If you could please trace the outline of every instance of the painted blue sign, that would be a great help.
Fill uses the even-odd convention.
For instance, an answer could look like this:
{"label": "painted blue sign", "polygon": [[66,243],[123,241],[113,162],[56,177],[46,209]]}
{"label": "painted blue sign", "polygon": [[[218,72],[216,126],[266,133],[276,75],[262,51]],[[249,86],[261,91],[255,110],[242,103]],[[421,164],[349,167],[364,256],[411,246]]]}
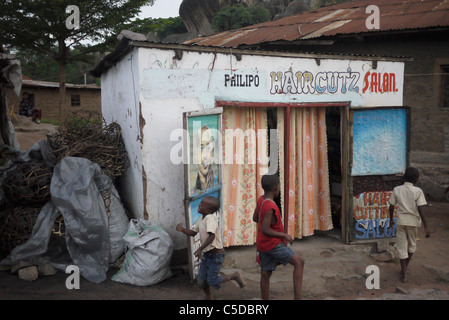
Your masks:
{"label": "painted blue sign", "polygon": [[404,173],[406,166],[407,126],[407,118],[406,109],[390,108],[384,109],[372,109],[368,110],[354,111],[353,118],[353,160],[352,175],[380,175]]}

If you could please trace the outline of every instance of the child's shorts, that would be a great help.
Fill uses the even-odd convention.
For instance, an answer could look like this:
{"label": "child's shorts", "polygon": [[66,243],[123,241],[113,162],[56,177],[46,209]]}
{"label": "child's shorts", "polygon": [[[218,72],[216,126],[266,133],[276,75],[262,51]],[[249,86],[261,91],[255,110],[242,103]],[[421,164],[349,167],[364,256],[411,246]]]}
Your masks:
{"label": "child's shorts", "polygon": [[219,289],[221,285],[223,277],[219,276],[219,272],[224,261],[225,254],[221,253],[213,253],[203,252],[203,256],[200,265],[197,277],[198,285],[202,288],[209,286],[216,288],[214,289]]}
{"label": "child's shorts", "polygon": [[396,243],[398,254],[399,259],[406,259],[409,257],[409,253],[414,253],[417,247],[416,240],[418,232],[418,227],[415,227],[399,225],[398,224],[396,232]]}
{"label": "child's shorts", "polygon": [[259,252],[261,264],[261,271],[274,271],[279,263],[284,265],[284,266],[288,264],[291,260],[295,253],[292,250],[281,243],[271,250],[266,252]]}

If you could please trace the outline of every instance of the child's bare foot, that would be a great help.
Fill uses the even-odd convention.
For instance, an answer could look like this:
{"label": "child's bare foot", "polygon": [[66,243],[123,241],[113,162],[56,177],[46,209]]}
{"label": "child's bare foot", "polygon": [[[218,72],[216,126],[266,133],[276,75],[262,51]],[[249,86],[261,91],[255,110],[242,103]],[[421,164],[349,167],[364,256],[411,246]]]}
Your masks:
{"label": "child's bare foot", "polygon": [[406,275],[402,274],[401,275],[401,282],[404,283],[408,283],[408,279]]}
{"label": "child's bare foot", "polygon": [[233,279],[234,280],[239,284],[240,288],[246,287],[245,286],[245,284],[243,278],[242,278],[240,273],[238,272],[240,271],[236,271],[234,274]]}

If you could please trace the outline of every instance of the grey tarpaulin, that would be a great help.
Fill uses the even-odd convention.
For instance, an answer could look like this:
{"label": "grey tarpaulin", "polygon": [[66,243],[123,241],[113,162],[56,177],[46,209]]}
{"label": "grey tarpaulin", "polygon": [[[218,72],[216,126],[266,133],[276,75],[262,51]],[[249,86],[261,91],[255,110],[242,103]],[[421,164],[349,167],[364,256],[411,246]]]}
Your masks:
{"label": "grey tarpaulin", "polygon": [[[110,178],[102,174],[99,166],[84,158],[67,157],[63,159],[55,166],[51,182],[51,201],[44,206],[39,215],[31,237],[26,243],[13,249],[10,255],[1,264],[13,264],[23,259],[33,260],[46,258],[53,265],[58,268],[68,265],[54,258],[55,255],[47,251],[47,247],[55,219],[62,213],[66,229],[66,247],[73,264],[79,267],[81,276],[94,283],[100,283],[106,279],[106,273],[112,260],[124,252],[125,244],[121,238],[126,233],[128,220],[122,207],[118,205],[118,195]],[[101,193],[109,192],[112,205],[107,208]],[[112,223],[114,228],[110,228]]]}

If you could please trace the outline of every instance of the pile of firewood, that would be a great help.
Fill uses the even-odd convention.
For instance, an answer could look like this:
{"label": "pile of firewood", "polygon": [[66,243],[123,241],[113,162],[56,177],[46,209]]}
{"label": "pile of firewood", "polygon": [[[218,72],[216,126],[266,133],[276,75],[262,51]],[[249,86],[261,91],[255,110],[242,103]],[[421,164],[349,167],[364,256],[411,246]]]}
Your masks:
{"label": "pile of firewood", "polygon": [[65,124],[61,126],[58,132],[48,137],[48,140],[58,161],[65,157],[83,157],[99,165],[103,172],[105,174],[112,178],[122,175],[129,165],[127,154],[123,140],[120,125],[115,122],[106,125],[96,117],[81,117],[75,114],[73,119],[67,120]]}

